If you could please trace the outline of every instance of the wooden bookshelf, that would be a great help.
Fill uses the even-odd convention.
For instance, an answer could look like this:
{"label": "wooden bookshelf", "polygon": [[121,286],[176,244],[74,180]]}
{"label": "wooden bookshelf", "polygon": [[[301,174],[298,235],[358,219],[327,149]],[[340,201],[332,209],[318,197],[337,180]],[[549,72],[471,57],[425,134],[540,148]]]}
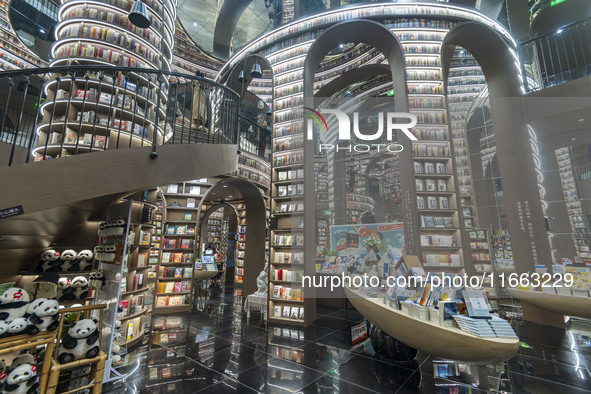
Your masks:
{"label": "wooden bookshelf", "polygon": [[198,226],[199,212],[202,202],[202,197],[210,186],[205,179],[173,184],[162,187],[161,195],[162,203],[162,225],[161,246],[158,258],[158,264],[155,275],[156,276],[154,308],[155,313],[172,313],[187,312],[191,310],[194,267],[196,263],[199,249],[200,241]]}

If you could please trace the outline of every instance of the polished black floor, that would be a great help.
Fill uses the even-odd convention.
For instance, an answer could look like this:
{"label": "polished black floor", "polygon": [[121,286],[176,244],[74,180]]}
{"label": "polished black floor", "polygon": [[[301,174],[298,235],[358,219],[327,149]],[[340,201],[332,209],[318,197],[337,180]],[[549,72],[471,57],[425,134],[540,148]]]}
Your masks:
{"label": "polished black floor", "polygon": [[241,300],[235,298],[232,286],[224,288],[217,286],[202,291],[204,297],[197,302],[199,311],[182,316],[152,316],[153,332],[145,345],[132,354],[128,371],[132,371],[122,386],[105,386],[105,392],[175,393],[224,393],[228,392],[247,393],[471,393],[498,392],[523,393],[574,393],[591,392],[591,325],[573,321],[569,330],[564,330],[531,324],[520,324],[515,327],[523,344],[517,356],[507,363],[492,365],[477,365],[446,362],[421,353],[411,362],[396,364],[377,356],[368,340],[352,346],[351,327],[363,321],[362,316],[354,309],[340,310],[318,307],[316,321],[308,327],[264,327],[257,312],[248,321],[241,309]]}

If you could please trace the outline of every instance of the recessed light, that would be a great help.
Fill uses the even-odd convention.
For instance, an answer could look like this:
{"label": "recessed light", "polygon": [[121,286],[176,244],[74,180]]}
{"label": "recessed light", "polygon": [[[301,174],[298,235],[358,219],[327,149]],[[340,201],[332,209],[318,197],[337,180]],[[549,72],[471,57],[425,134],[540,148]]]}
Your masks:
{"label": "recessed light", "polygon": [[341,49],[345,48],[344,47],[344,44],[340,44],[339,47]]}
{"label": "recessed light", "polygon": [[193,21],[193,26],[196,27],[198,26],[198,24],[196,20]]}
{"label": "recessed light", "polygon": [[581,118],[577,121],[580,122],[582,122],[586,119],[582,118]]}
{"label": "recessed light", "polygon": [[572,140],[570,141],[575,141],[576,139],[576,137],[574,137],[570,139]]}
{"label": "recessed light", "polygon": [[225,188],[228,186],[226,185],[221,185]]}
{"label": "recessed light", "polygon": [[43,28],[39,28],[39,32],[43,34],[47,33],[46,32]]}
{"label": "recessed light", "polygon": [[563,31],[562,27],[560,30],[559,28],[556,32],[557,34],[561,34]]}

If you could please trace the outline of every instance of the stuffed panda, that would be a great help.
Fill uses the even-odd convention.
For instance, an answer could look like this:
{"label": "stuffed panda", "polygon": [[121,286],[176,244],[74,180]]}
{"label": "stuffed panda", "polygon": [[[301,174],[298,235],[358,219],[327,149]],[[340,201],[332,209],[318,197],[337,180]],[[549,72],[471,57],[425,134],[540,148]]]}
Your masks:
{"label": "stuffed panda", "polygon": [[3,393],[22,394],[28,394],[37,393],[39,386],[37,372],[37,365],[33,362],[26,362],[23,359],[21,362],[12,364],[7,376],[4,388]]}
{"label": "stuffed panda", "polygon": [[7,379],[8,373],[8,369],[4,361],[0,359],[0,393],[3,393],[4,387]]}
{"label": "stuffed panda", "polygon": [[73,271],[79,271],[77,257],[77,253],[73,250],[69,249],[61,253],[60,257],[61,263],[60,267],[62,272]]}
{"label": "stuffed panda", "polygon": [[89,275],[89,285],[93,287],[99,289],[103,288],[106,282],[106,279],[103,272],[101,271],[91,271]]}
{"label": "stuffed panda", "polygon": [[78,265],[79,271],[88,271],[92,268],[92,264],[93,252],[90,250],[86,249],[81,251],[77,254]]}
{"label": "stuffed panda", "polygon": [[25,316],[29,301],[29,294],[21,288],[13,287],[6,290],[0,297],[0,320],[8,321]]}
{"label": "stuffed panda", "polygon": [[35,299],[28,304],[24,318],[27,318],[33,314],[34,308],[45,300],[47,299],[45,298],[37,298],[39,299]]}
{"label": "stuffed panda", "polygon": [[44,251],[41,255],[41,259],[35,271],[36,273],[49,272],[54,272],[59,270],[60,263],[59,259],[60,253],[52,249]]}
{"label": "stuffed panda", "polygon": [[99,332],[96,324],[99,320],[95,319],[81,319],[72,325],[66,334],[63,338],[59,349],[58,362],[62,364],[85,358],[95,358],[99,353],[99,348],[98,344]]}
{"label": "stuffed panda", "polygon": [[83,299],[87,298],[89,293],[88,291],[89,287],[88,284],[88,280],[83,276],[77,276],[72,279],[71,283],[71,287],[73,290],[74,299]]}
{"label": "stuffed panda", "polygon": [[8,328],[7,332],[9,336],[24,334],[28,324],[27,320],[23,317],[19,317],[12,320],[8,322]]}
{"label": "stuffed panda", "polygon": [[75,299],[74,293],[73,295],[74,290],[71,286],[71,282],[69,278],[63,277],[58,280],[58,289],[56,297],[58,301],[67,301]]}
{"label": "stuffed panda", "polygon": [[57,300],[41,299],[33,301],[37,303],[28,319],[28,324],[26,330],[26,334],[35,335],[42,331],[54,331],[58,328],[59,310],[59,304]]}
{"label": "stuffed panda", "polygon": [[4,321],[0,321],[0,338],[3,338],[8,336],[8,322]]}

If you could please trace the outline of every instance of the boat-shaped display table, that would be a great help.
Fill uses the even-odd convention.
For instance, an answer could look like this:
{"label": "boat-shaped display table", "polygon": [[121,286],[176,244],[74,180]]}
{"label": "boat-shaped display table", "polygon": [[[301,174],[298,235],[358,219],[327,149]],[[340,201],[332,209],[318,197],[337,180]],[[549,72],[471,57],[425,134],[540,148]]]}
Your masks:
{"label": "boat-shaped display table", "polygon": [[219,272],[216,270],[195,270],[193,274],[193,280],[200,280],[209,279],[216,275]]}
{"label": "boat-shaped display table", "polygon": [[508,288],[507,291],[514,297],[521,301],[545,310],[569,316],[591,319],[591,298],[587,297],[579,297],[567,295],[552,294],[536,291],[523,290]]}
{"label": "boat-shaped display table", "polygon": [[383,300],[379,298],[367,298],[356,290],[345,287],[345,292],[352,305],[368,320],[383,332],[406,345],[437,357],[451,360],[478,363],[486,363],[501,362],[511,359],[517,352],[519,348],[519,339],[491,338],[482,338],[463,331],[457,328],[443,327],[429,321],[424,321],[410,316],[404,312],[383,304]]}

